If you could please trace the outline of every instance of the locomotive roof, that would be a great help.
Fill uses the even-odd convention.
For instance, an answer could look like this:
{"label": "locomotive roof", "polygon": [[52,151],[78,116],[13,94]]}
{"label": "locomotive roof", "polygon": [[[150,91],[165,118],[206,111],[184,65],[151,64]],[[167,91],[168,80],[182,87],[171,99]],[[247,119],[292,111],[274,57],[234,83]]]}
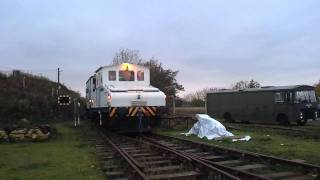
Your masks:
{"label": "locomotive roof", "polygon": [[259,88],[249,88],[238,90],[234,90],[230,89],[222,90],[214,92],[210,92],[206,94],[224,93],[228,93],[243,92],[249,92],[266,91],[274,91],[291,90],[297,90],[306,89],[311,90],[315,88],[313,86],[305,85],[293,85],[289,86],[266,86]]}
{"label": "locomotive roof", "polygon": [[93,79],[93,76],[90,76],[86,82],[87,84],[92,77]]}
{"label": "locomotive roof", "polygon": [[[107,68],[121,66],[121,64],[117,64],[119,65],[112,65],[102,66],[98,68],[95,72],[96,73],[102,69]],[[138,67],[142,67],[147,68],[146,66],[135,64],[130,64],[133,65]],[[127,63],[129,64],[131,63]]]}

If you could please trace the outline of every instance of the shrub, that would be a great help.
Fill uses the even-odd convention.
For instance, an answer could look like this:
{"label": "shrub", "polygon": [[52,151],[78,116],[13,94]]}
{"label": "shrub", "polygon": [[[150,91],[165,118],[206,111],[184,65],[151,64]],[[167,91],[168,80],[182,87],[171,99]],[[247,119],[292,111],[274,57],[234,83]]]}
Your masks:
{"label": "shrub", "polygon": [[[46,121],[55,118],[59,118],[66,119],[72,117],[73,113],[71,107],[65,108],[63,112],[59,111],[57,103],[57,96],[56,92],[58,85],[57,83],[53,82],[46,78],[24,73],[19,71],[15,71],[12,75],[8,76],[0,73],[0,119],[0,124],[8,124],[17,123],[20,119],[24,118],[28,119],[31,123],[39,121]],[[68,89],[68,88],[61,84],[60,94],[67,94],[74,98],[80,99],[82,103],[86,102],[80,96],[80,94]]]}

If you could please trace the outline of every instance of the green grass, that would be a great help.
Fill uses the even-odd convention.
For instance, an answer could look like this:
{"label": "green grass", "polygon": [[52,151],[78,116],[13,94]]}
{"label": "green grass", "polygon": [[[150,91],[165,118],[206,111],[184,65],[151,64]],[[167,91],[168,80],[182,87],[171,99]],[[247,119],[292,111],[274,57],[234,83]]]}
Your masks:
{"label": "green grass", "polygon": [[195,136],[186,136],[179,134],[183,132],[187,132],[187,130],[183,131],[173,131],[175,130],[167,131],[157,131],[161,134],[184,138],[213,144],[221,146],[249,151],[288,159],[297,160],[304,160],[309,163],[312,163],[320,165],[320,157],[319,153],[320,147],[320,142],[316,140],[299,137],[294,137],[287,135],[276,134],[278,133],[276,131],[260,129],[243,129],[239,130],[230,131],[236,135],[250,135],[252,139],[248,142],[240,141],[236,142],[232,142],[229,140],[215,141],[213,140],[201,139]]}
{"label": "green grass", "polygon": [[101,172],[98,167],[98,163],[95,156],[93,147],[89,145],[81,130],[73,128],[66,123],[56,125],[58,133],[57,137],[45,142],[4,143],[0,144],[0,179],[13,180],[44,179],[48,180],[53,179],[57,179],[61,180],[66,179],[88,179],[97,180],[104,179]]}

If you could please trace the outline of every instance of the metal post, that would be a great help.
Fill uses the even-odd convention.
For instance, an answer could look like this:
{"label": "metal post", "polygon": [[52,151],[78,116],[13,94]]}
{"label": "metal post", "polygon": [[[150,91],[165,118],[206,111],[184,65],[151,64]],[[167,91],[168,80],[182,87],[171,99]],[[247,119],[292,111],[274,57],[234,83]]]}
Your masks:
{"label": "metal post", "polygon": [[60,86],[60,68],[58,68],[58,83]]}
{"label": "metal post", "polygon": [[207,94],[206,94],[205,98],[204,102],[205,100],[205,114],[207,114]]}
{"label": "metal post", "polygon": [[61,88],[60,83],[60,73],[61,71],[59,67],[57,72],[58,74],[58,86],[57,93],[59,96],[60,88]]}
{"label": "metal post", "polygon": [[78,125],[80,125],[80,105],[81,105],[79,101],[77,104],[78,105],[77,112],[77,117]]}
{"label": "metal post", "polygon": [[77,127],[77,122],[76,109],[76,99],[74,99],[74,104],[73,102],[74,106],[74,114],[73,112],[74,116],[74,126]]}

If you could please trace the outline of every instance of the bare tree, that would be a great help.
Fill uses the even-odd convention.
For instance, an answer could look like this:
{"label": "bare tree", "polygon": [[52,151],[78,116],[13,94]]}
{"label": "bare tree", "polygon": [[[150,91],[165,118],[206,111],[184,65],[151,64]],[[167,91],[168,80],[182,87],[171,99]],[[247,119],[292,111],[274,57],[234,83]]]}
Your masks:
{"label": "bare tree", "polygon": [[317,97],[320,97],[320,79],[317,84],[316,82],[315,86],[314,84],[315,88]]}
{"label": "bare tree", "polygon": [[249,82],[247,87],[250,88],[257,88],[261,87],[260,83],[256,81],[255,82],[252,78],[250,81],[251,82]]}
{"label": "bare tree", "polygon": [[194,92],[188,93],[190,94],[185,95],[183,99],[187,101],[191,101],[193,99],[200,99],[204,101],[206,97],[206,94],[210,92],[214,92],[219,91],[224,89],[220,88],[216,88],[210,87],[212,88],[204,88],[200,90],[198,90]]}
{"label": "bare tree", "polygon": [[119,50],[120,51],[116,53],[113,59],[112,65],[116,65],[124,63],[138,64],[142,64],[143,62],[143,61],[138,50],[134,50],[125,48],[123,48]]}
{"label": "bare tree", "polygon": [[232,84],[232,89],[237,90],[242,89],[246,89],[247,87],[248,82],[246,81],[241,80],[241,81],[236,82],[233,86]]}
{"label": "bare tree", "polygon": [[205,88],[200,90],[199,90],[188,94],[183,97],[183,100],[187,102],[190,102],[192,106],[204,106],[205,101],[206,97],[206,94],[210,92],[215,92],[223,89],[219,88]]}
{"label": "bare tree", "polygon": [[260,87],[260,83],[252,79],[250,81],[246,81],[242,80],[238,82],[236,82],[233,86],[232,84],[232,89],[237,90],[249,88],[258,88]]}

